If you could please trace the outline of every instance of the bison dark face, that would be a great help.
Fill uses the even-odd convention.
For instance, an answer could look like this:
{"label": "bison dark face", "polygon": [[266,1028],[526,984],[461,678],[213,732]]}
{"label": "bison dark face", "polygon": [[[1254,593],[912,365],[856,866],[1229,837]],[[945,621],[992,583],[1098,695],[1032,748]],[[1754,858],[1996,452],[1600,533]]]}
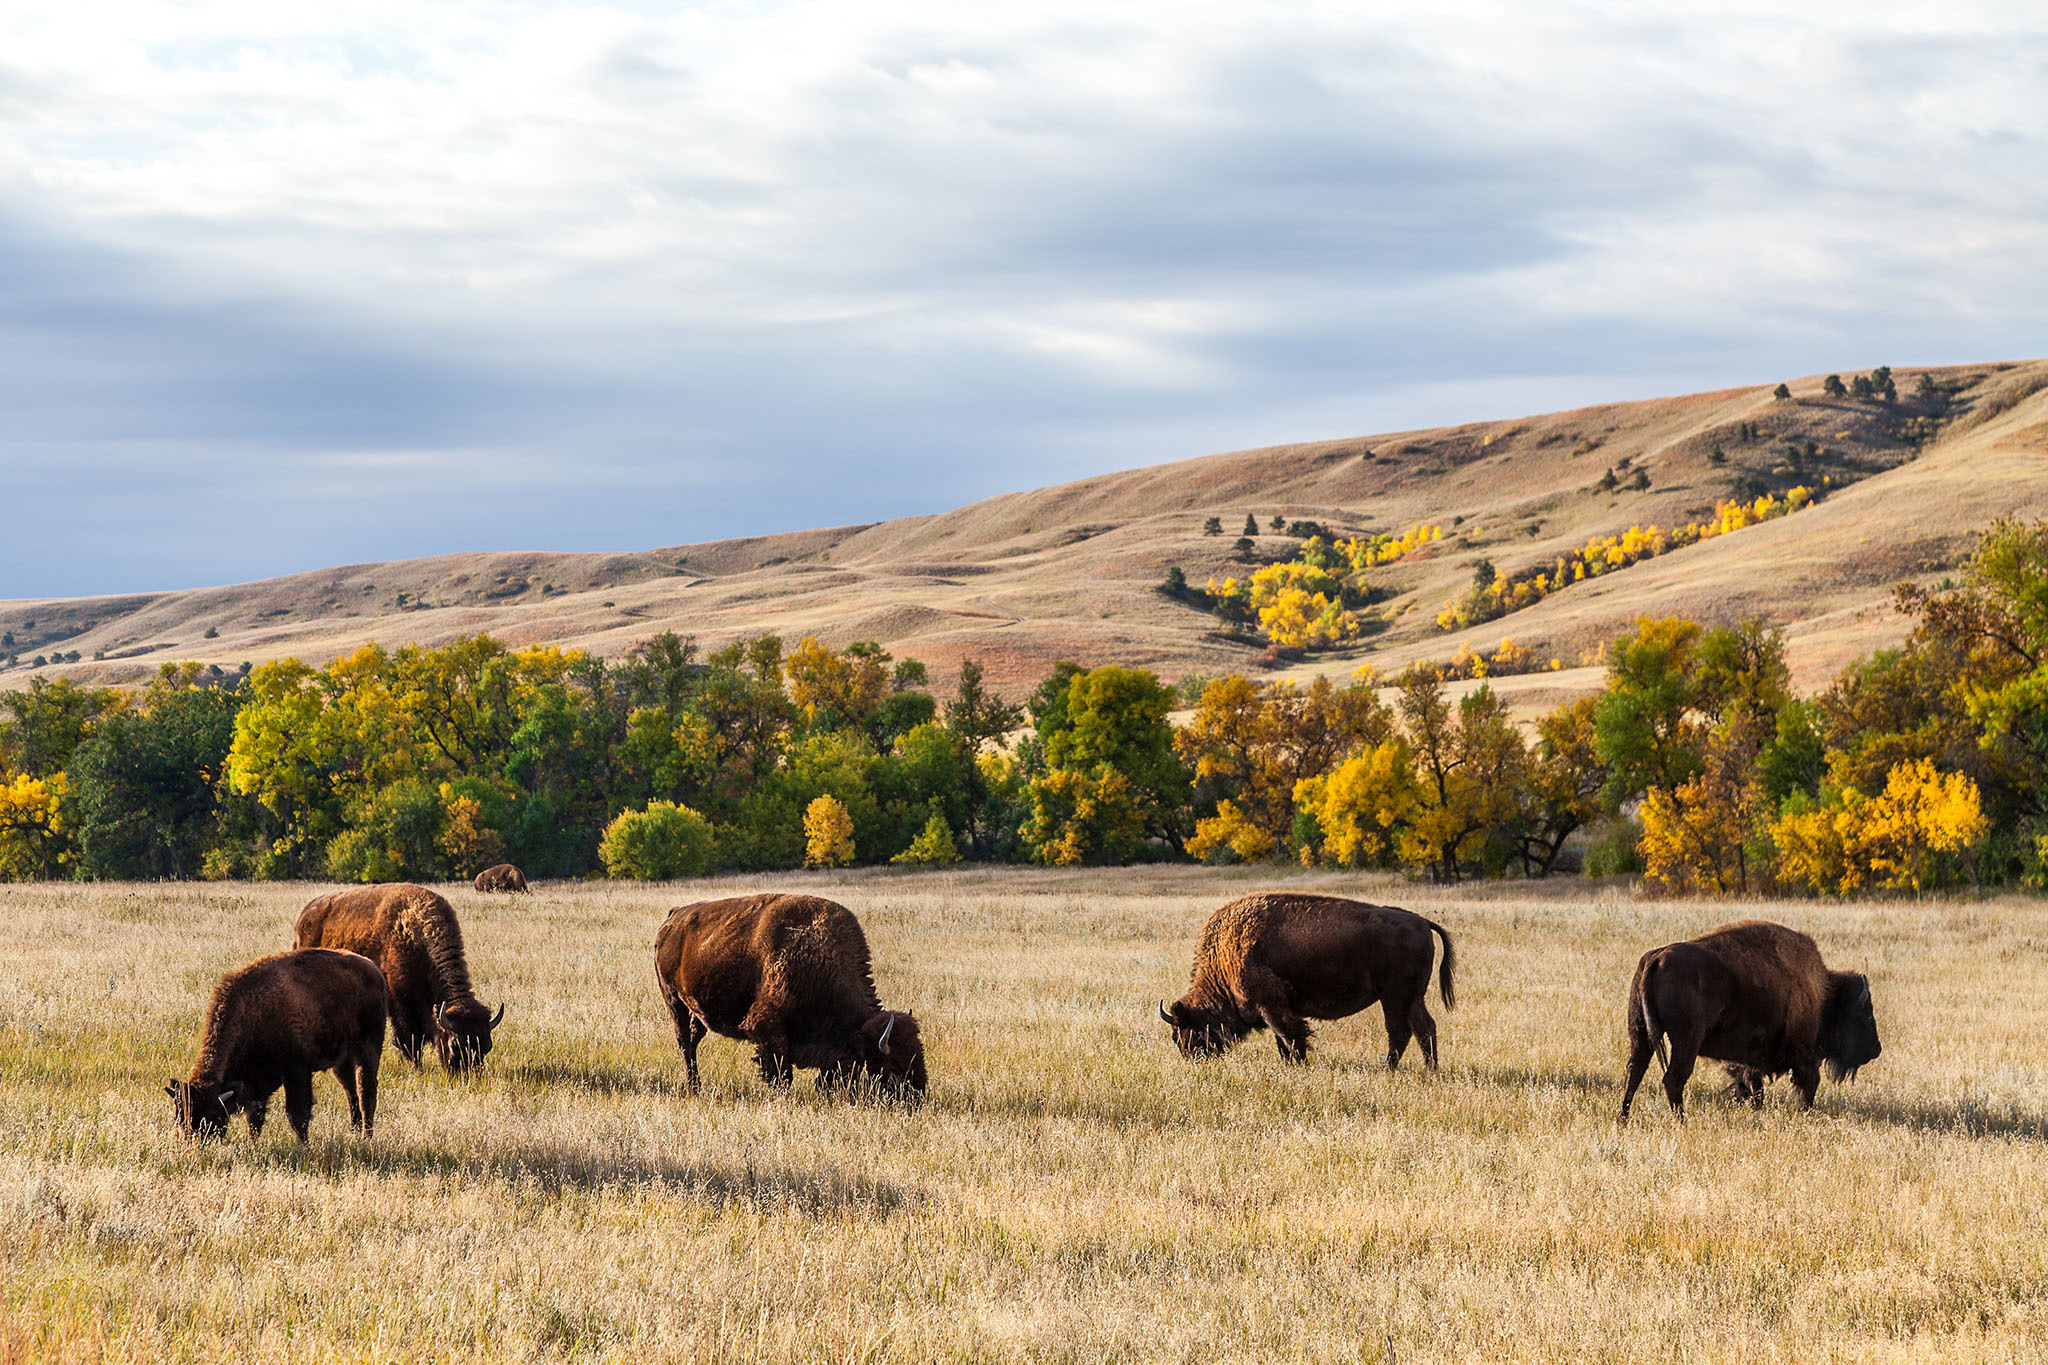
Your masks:
{"label": "bison dark face", "polygon": [[180,1131],[204,1140],[219,1138],[225,1135],[230,1117],[242,1109],[239,1083],[211,1084],[193,1084],[171,1079],[165,1088],[172,1101],[175,1121]]}
{"label": "bison dark face", "polygon": [[1196,1059],[1216,1056],[1226,1052],[1245,1036],[1248,1031],[1237,1018],[1214,1011],[1195,1009],[1180,1001],[1168,1006],[1162,1002],[1159,1007],[1160,1018],[1171,1028],[1174,1043],[1184,1056]]}
{"label": "bison dark face", "polygon": [[1824,1013],[1818,1043],[1827,1072],[1833,1080],[1853,1079],[1860,1067],[1878,1059],[1882,1049],[1875,1021],[1871,993],[1867,979],[1861,973],[1834,973],[1830,997]]}
{"label": "bison dark face", "polygon": [[859,1047],[863,1066],[883,1092],[899,1098],[915,1099],[922,1096],[927,1086],[924,1050],[917,1022],[910,1013],[884,1010],[868,1018],[859,1029]]}
{"label": "bison dark face", "polygon": [[501,1004],[495,1015],[487,1015],[484,1006],[473,1001],[451,1005],[445,1002],[436,1006],[434,1017],[436,1050],[444,1067],[453,1072],[460,1072],[481,1064],[491,1051],[493,1031],[503,1017],[506,1008]]}

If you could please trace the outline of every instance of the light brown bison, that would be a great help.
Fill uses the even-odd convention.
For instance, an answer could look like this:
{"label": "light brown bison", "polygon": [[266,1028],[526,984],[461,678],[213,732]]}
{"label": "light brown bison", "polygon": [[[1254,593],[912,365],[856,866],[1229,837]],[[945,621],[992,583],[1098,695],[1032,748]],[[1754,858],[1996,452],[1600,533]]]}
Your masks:
{"label": "light brown bison", "polygon": [[692,904],[671,911],[655,938],[657,977],[684,1056],[690,1090],[699,1086],[696,1047],[707,1030],[754,1044],[760,1075],[771,1084],[788,1085],[793,1068],[819,1069],[821,1087],[869,1077],[884,1093],[915,1099],[927,1086],[924,1050],[917,1022],[908,1012],[883,1009],[872,981],[869,947],[855,915],[835,902],[802,894],[764,894]]}
{"label": "light brown bison", "polygon": [[476,891],[484,893],[528,893],[528,886],[521,870],[513,864],[503,863],[488,868],[477,874],[473,884]]}
{"label": "light brown bison", "polygon": [[332,1068],[349,1100],[351,1125],[368,1135],[373,1131],[379,1066],[387,1016],[387,984],[375,964],[356,954],[315,948],[265,956],[221,978],[212,995],[197,1062],[188,1081],[170,1080],[166,1087],[179,1128],[202,1138],[221,1137],[234,1113],[245,1113],[252,1136],[261,1134],[271,1097],[281,1085],[285,1090],[287,1115],[298,1140],[306,1141],[313,1106],[312,1073]]}
{"label": "light brown bison", "polygon": [[1758,1107],[1768,1078],[1790,1072],[1802,1109],[1812,1105],[1823,1067],[1839,1081],[1881,1054],[1868,980],[1861,974],[1829,971],[1810,937],[1776,923],[1749,921],[1724,926],[1692,940],[1656,948],[1641,958],[1630,988],[1627,1023],[1631,1049],[1620,1120],[1625,1122],[1653,1052],[1664,1059],[1663,1086],[1673,1112],[1683,1118],[1683,1091],[1699,1057],[1727,1062],[1737,1096]]}
{"label": "light brown bison", "polygon": [[298,947],[329,947],[360,953],[380,966],[389,985],[393,1043],[405,1058],[419,1066],[426,1041],[431,1038],[445,1068],[458,1072],[481,1062],[491,1050],[493,1031],[505,1014],[502,1003],[494,1015],[473,994],[459,925],[450,904],[435,892],[413,884],[395,883],[352,888],[323,895],[307,903],[297,922]]}
{"label": "light brown bison", "polygon": [[1444,927],[1408,911],[1324,895],[1261,893],[1240,898],[1215,911],[1201,930],[1188,991],[1170,1007],[1161,1002],[1159,1012],[1183,1054],[1195,1058],[1223,1053],[1256,1028],[1271,1028],[1281,1057],[1294,1062],[1306,1061],[1312,1033],[1308,1020],[1342,1018],[1381,1002],[1388,1036],[1388,1066],[1394,1069],[1414,1036],[1429,1067],[1437,1066],[1436,1024],[1424,1004],[1437,936],[1444,944],[1438,984],[1445,1007],[1454,1007],[1454,947]]}

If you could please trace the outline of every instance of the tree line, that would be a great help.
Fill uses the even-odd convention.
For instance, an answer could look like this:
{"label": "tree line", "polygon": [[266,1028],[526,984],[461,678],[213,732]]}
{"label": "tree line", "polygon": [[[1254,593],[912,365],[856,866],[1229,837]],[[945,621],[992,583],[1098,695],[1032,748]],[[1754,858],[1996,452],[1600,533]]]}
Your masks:
{"label": "tree line", "polygon": [[1026,861],[1065,865],[1180,859],[1402,869],[1439,880],[1584,871],[1640,874],[1653,888],[1708,893],[1847,892],[1960,884],[2048,885],[2048,524],[2005,521],[1987,530],[1957,584],[1898,592],[1915,625],[1904,645],[1865,657],[1812,697],[1792,693],[1782,633],[1758,621],[1712,628],[1683,618],[1645,618],[1606,648],[1604,687],[1523,725],[1485,681],[1460,691],[1455,666],[1300,682],[1228,676],[1168,683],[1145,669],[1058,664],[1019,705],[993,694],[972,660],[942,701],[921,665],[864,642],[839,649],[766,635],[702,655],[693,641],[662,633],[622,661],[476,636],[438,647],[369,645],[320,667],[285,658],[238,676],[169,664],[144,688],[125,690],[43,680],[0,698],[0,877],[444,879],[509,859],[536,876],[666,876],[812,865]]}

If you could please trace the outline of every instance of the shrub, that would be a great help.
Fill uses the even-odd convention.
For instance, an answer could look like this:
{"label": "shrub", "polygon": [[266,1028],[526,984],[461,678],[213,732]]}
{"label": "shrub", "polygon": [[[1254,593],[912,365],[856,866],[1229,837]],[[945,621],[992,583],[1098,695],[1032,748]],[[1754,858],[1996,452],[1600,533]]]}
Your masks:
{"label": "shrub", "polygon": [[941,866],[959,862],[960,856],[952,830],[943,816],[935,812],[928,821],[923,830],[907,848],[892,857],[891,863],[901,865]]}
{"label": "shrub", "polygon": [[687,806],[655,799],[644,810],[622,812],[607,826],[599,848],[599,856],[609,877],[642,880],[666,880],[703,875],[711,866],[714,843],[711,823]]}
{"label": "shrub", "polygon": [[1590,877],[1598,877],[1640,874],[1644,870],[1639,848],[1643,833],[1641,824],[1633,818],[1622,816],[1602,823],[1590,830],[1584,861],[1585,874]]}
{"label": "shrub", "polygon": [[1780,401],[1791,399],[1791,392],[1788,385],[1780,382],[1773,391],[1773,397]]}
{"label": "shrub", "polygon": [[1203,534],[1212,536],[1221,534],[1222,526],[1220,516],[1209,516],[1203,524]]}

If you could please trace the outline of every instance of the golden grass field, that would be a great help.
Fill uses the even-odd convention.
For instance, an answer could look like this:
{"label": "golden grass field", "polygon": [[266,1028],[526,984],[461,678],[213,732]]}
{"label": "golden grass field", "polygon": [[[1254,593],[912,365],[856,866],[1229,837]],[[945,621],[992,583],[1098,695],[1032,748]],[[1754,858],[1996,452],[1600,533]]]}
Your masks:
{"label": "golden grass field", "polygon": [[[1220,1063],[1189,1064],[1172,1052],[1152,1005],[1181,991],[1199,922],[1272,872],[1134,869],[779,878],[846,901],[867,925],[885,1004],[915,1008],[929,1035],[932,1094],[917,1110],[766,1090],[741,1044],[707,1039],[705,1093],[685,1098],[680,1060],[653,985],[650,940],[668,905],[765,884],[551,885],[524,899],[452,889],[482,997],[511,1004],[485,1075],[463,1082],[386,1057],[377,1136],[354,1138],[332,1076],[318,1077],[312,1143],[298,1148],[280,1115],[253,1145],[239,1120],[226,1143],[196,1148],[174,1132],[162,1081],[192,1064],[203,1002],[220,972],[288,943],[310,885],[48,885],[4,889],[8,941],[0,992],[0,1361],[36,1360],[1400,1360],[2017,1360],[2048,1353],[2048,906],[2032,900],[1729,904],[1644,901],[1580,883],[1439,889],[1327,875],[1288,882],[1406,904],[1443,921],[1460,942],[1459,1009],[1441,1010],[1444,1071],[1386,1073],[1379,1012],[1323,1027],[1307,1068],[1283,1068],[1263,1034]],[[1702,1067],[1682,1129],[1650,1090],[1631,1128],[1617,1131],[1624,989],[1643,949],[1756,913],[1811,930],[1833,965],[1871,973],[1885,1056],[1802,1115],[1781,1081],[1760,1116],[1718,1100],[1719,1071]]]}

